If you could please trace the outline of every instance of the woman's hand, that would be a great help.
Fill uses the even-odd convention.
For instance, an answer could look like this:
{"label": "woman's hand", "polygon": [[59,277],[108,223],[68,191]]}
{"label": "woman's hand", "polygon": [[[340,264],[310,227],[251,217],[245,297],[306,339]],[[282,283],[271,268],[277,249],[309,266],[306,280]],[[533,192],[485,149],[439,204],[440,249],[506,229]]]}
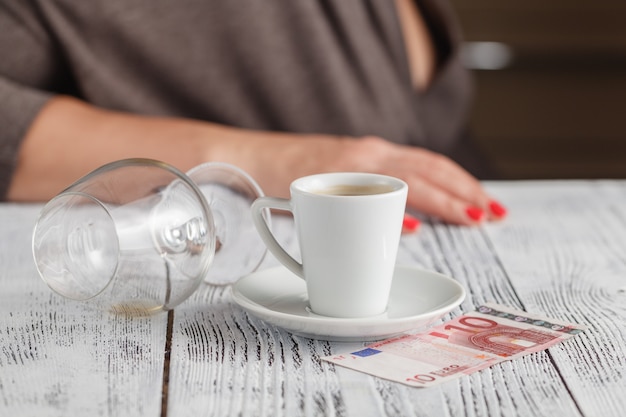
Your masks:
{"label": "woman's hand", "polygon": [[477,224],[483,221],[503,218],[506,214],[506,210],[488,195],[478,180],[453,161],[445,156],[420,148],[397,145],[374,137],[367,137],[355,142],[354,159],[350,162],[358,168],[358,159],[370,162],[369,170],[401,178],[409,184],[409,192],[407,204],[409,208],[438,217],[447,222],[466,225]]}
{"label": "woman's hand", "polygon": [[340,138],[321,135],[300,135],[296,138],[288,134],[268,134],[267,138],[250,139],[248,145],[257,140],[261,147],[241,145],[242,152],[253,152],[255,157],[251,165],[244,163],[269,195],[288,196],[288,185],[293,179],[314,173],[338,171],[358,171],[379,173],[404,179],[409,185],[408,208],[438,217],[447,222],[466,225],[478,224],[483,221],[503,218],[507,211],[486,193],[479,181],[447,157],[424,149],[394,144],[378,137],[350,138]]}

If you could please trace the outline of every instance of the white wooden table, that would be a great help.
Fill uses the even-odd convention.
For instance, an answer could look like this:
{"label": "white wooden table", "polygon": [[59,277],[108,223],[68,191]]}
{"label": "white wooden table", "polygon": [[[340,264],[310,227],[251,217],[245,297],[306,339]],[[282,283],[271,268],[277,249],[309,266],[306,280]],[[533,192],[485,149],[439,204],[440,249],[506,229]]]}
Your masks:
{"label": "white wooden table", "polygon": [[[570,182],[513,182],[487,183],[488,188],[511,210],[507,221],[478,228],[454,227],[426,220],[418,234],[403,236],[399,262],[438,271],[457,279],[469,292],[464,303],[443,319],[459,315],[484,302],[494,302],[559,319],[590,325],[590,330],[548,350],[511,361],[439,386],[426,389],[412,388],[321,362],[320,356],[351,351],[365,343],[333,343],[294,336],[244,313],[231,299],[231,288],[203,286],[174,312],[144,318],[128,318],[95,311],[82,304],[64,300],[50,291],[37,275],[30,250],[31,231],[41,205],[0,204],[0,416],[447,416],[626,416],[626,181],[574,181]],[[290,222],[277,222],[279,233],[290,237]],[[262,267],[277,265],[270,257]]]}

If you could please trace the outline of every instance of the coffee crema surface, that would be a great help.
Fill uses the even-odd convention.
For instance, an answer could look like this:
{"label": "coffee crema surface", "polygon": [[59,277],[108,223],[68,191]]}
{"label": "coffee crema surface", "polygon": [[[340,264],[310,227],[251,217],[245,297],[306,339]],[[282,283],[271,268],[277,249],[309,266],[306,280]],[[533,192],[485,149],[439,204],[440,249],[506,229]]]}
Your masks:
{"label": "coffee crema surface", "polygon": [[335,185],[313,191],[313,193],[323,195],[350,196],[372,195],[389,193],[395,190],[395,188],[388,184],[369,184],[365,185],[343,184]]}

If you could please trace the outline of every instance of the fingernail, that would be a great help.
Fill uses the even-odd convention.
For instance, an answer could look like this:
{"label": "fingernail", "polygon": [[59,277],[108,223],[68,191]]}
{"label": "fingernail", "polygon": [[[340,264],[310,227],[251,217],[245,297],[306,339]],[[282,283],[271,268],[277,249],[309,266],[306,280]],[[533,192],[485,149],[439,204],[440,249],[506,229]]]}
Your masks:
{"label": "fingernail", "polygon": [[507,212],[506,208],[496,201],[492,200],[489,204],[489,209],[494,216],[499,217],[504,217],[507,213]]}
{"label": "fingernail", "polygon": [[481,221],[484,216],[484,212],[481,208],[471,206],[466,209],[466,213],[469,218],[474,221],[477,222]]}
{"label": "fingernail", "polygon": [[416,218],[410,215],[406,214],[405,215],[403,221],[402,227],[402,231],[406,233],[407,232],[415,232],[419,227],[421,222]]}

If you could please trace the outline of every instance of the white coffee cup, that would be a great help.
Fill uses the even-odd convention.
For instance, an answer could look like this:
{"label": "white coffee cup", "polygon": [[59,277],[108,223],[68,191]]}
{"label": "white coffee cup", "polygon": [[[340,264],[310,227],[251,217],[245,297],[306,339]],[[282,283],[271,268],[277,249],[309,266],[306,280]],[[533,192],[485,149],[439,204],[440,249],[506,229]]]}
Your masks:
{"label": "white coffee cup", "polygon": [[[387,307],[405,210],[408,187],[401,179],[382,175],[365,173],[328,173],[309,176],[295,180],[290,186],[291,200],[272,197],[260,197],[252,204],[252,216],[257,230],[270,251],[287,268],[306,281],[310,307],[313,313],[326,316],[346,318],[370,317],[384,313]],[[293,212],[302,262],[297,261],[283,249],[269,229],[263,215],[269,208]]]}

